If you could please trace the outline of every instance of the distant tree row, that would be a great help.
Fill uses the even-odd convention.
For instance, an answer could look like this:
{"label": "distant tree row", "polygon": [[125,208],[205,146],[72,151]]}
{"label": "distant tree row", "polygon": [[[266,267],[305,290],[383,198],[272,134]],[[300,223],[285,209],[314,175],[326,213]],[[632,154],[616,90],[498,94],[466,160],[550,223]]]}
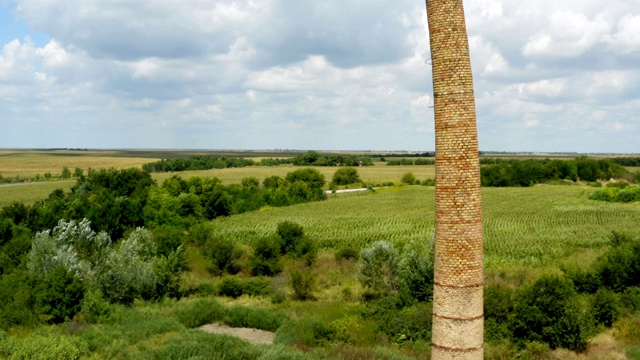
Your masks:
{"label": "distant tree row", "polygon": [[579,180],[591,182],[599,180],[607,180],[612,178],[636,181],[638,176],[631,173],[611,159],[592,159],[585,157],[581,157],[571,160],[542,160],[536,159],[524,160],[502,159],[481,159],[481,163],[485,163],[491,160],[496,162],[481,167],[482,186],[504,187],[513,186],[528,186],[553,180],[568,180],[575,181]]}
{"label": "distant tree row", "polygon": [[323,155],[315,151],[309,151],[294,158],[293,163],[294,165],[303,166],[371,166],[374,164],[369,156],[360,156],[344,154],[338,155]]}
{"label": "distant tree row", "polygon": [[619,165],[623,166],[634,167],[640,167],[640,157],[615,157],[617,158],[612,158],[613,161]]}
{"label": "distant tree row", "polygon": [[212,169],[235,168],[256,165],[255,161],[249,159],[220,157],[197,156],[187,158],[165,159],[156,162],[144,164],[142,167],[144,171],[151,172],[168,172],[192,170],[205,170]]}
{"label": "distant tree row", "polygon": [[424,159],[420,158],[415,160],[411,159],[403,158],[404,159],[388,160],[385,165],[392,166],[414,165],[435,165],[435,160],[429,159]]}

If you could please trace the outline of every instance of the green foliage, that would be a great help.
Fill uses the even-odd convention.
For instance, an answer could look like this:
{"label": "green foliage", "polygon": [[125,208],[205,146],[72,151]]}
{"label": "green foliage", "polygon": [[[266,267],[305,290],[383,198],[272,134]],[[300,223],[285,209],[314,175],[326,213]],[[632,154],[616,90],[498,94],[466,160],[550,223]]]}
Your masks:
{"label": "green foliage", "polygon": [[400,289],[419,301],[429,301],[433,293],[434,269],[434,248],[435,242],[433,237],[431,241],[426,241],[414,240],[408,243],[404,248],[398,262],[398,271],[397,273]]}
{"label": "green foliage", "polygon": [[295,300],[299,300],[303,301],[308,300],[314,300],[313,289],[315,280],[315,276],[310,270],[306,269],[292,269],[290,276],[290,285],[293,292],[292,297]]}
{"label": "green foliage", "polygon": [[283,323],[287,319],[286,315],[280,312],[274,312],[269,310],[258,308],[252,308],[241,306],[233,306],[226,309],[225,314],[223,319],[226,324],[233,327],[247,327],[270,331],[276,331]]}
{"label": "green foliage", "polygon": [[398,270],[398,253],[390,242],[379,241],[374,243],[372,247],[361,250],[360,254],[361,264],[357,278],[364,287],[375,294],[385,295],[398,290],[398,280],[397,276]]}
{"label": "green foliage", "polygon": [[87,290],[81,302],[81,309],[80,313],[87,322],[93,323],[97,323],[105,319],[109,316],[110,310],[109,305],[104,299],[101,292],[97,290]]}
{"label": "green foliage", "polygon": [[199,156],[195,156],[188,158],[164,159],[157,162],[144,164],[142,167],[146,172],[173,172],[191,170],[201,170],[231,168],[236,168],[256,165],[255,161],[250,159],[221,157]]}
{"label": "green foliage", "polygon": [[37,309],[42,313],[48,316],[49,320],[54,323],[59,323],[72,318],[75,314],[79,312],[84,295],[85,287],[81,280],[75,275],[67,270],[64,266],[59,266],[54,269],[38,282],[35,288],[35,304]]}
{"label": "green foliage", "polygon": [[378,322],[378,330],[384,332],[393,343],[401,343],[409,341],[415,342],[420,341],[426,342],[431,339],[432,317],[432,302],[416,304],[412,306],[404,308],[398,311],[391,311],[383,315]]}
{"label": "green foliage", "polygon": [[156,250],[157,254],[166,256],[171,253],[176,251],[179,247],[183,245],[183,232],[181,228],[167,225],[163,225],[152,230],[151,232],[152,240]]}
{"label": "green foliage", "polygon": [[283,344],[287,345],[300,344],[307,346],[316,346],[330,343],[336,340],[338,336],[336,329],[326,324],[319,319],[314,317],[304,317],[300,319],[286,319],[276,332],[275,343]]}
{"label": "green foliage", "polygon": [[242,249],[229,240],[222,238],[210,238],[204,245],[201,250],[206,259],[210,259],[212,263],[210,270],[214,275],[220,275],[224,273],[235,274],[240,271],[240,265],[238,262],[243,254]]}
{"label": "green foliage", "polygon": [[611,240],[613,247],[599,259],[594,266],[595,271],[604,287],[616,292],[622,292],[625,288],[640,285],[640,242],[632,240],[631,238],[623,234],[613,232]]}
{"label": "green foliage", "polygon": [[34,309],[35,300],[34,296],[32,280],[25,271],[15,271],[9,274],[4,274],[0,279],[0,329],[8,329],[13,326],[20,325],[31,326],[37,324],[39,320]]}
{"label": "green foliage", "polygon": [[299,155],[291,162],[295,165],[302,166],[372,166],[373,164],[370,156],[357,156],[345,154],[335,155],[323,155],[315,151],[309,151]]}
{"label": "green foliage", "polygon": [[401,182],[407,184],[412,185],[415,183],[416,179],[413,173],[409,172],[403,175],[401,179]]}
{"label": "green foliage", "polygon": [[544,275],[534,282],[519,288],[515,296],[514,311],[515,315],[512,324],[513,337],[519,342],[534,341],[547,343],[552,349],[563,347],[572,350],[581,351],[585,349],[587,344],[587,324],[578,304],[575,290],[571,281],[563,276],[553,275]]}
{"label": "green foliage", "polygon": [[491,284],[485,288],[484,297],[485,334],[485,337],[490,341],[502,340],[511,338],[510,323],[514,315],[514,291],[506,286],[497,284]]}
{"label": "green foliage", "polygon": [[600,289],[594,295],[592,307],[592,315],[597,324],[601,324],[607,327],[611,327],[616,320],[617,320],[620,313],[618,296],[614,293],[608,290]]}
{"label": "green foliage", "polygon": [[89,354],[88,344],[80,339],[75,337],[66,336],[53,329],[48,331],[40,331],[27,337],[21,338],[17,338],[13,337],[3,340],[0,334],[0,357],[10,360],[20,360],[24,359],[37,360],[78,360]]}
{"label": "green foliage", "polygon": [[429,178],[422,181],[421,185],[426,186],[435,186],[435,179]]}
{"label": "green foliage", "polygon": [[267,277],[251,277],[243,280],[243,293],[248,295],[255,296],[262,296],[270,294],[272,292],[271,279]]}
{"label": "green foliage", "polygon": [[240,297],[243,293],[243,289],[244,285],[242,280],[236,276],[227,276],[222,278],[218,286],[219,292],[220,295],[235,298]]}
{"label": "green foliage", "polygon": [[63,179],[69,179],[71,176],[71,172],[68,167],[64,166],[62,170],[61,177]]}
{"label": "green foliage", "polygon": [[341,248],[335,252],[335,257],[336,261],[345,260],[359,260],[360,256],[360,252],[356,248],[350,247],[344,247],[342,248]]}
{"label": "green foliage", "polygon": [[279,243],[279,237],[274,236],[260,238],[255,246],[254,253],[249,260],[249,267],[252,275],[257,276],[261,275],[268,276],[272,276],[277,274],[281,271],[282,267],[280,260],[280,253],[281,247]]}
{"label": "green foliage", "polygon": [[353,167],[347,166],[349,167],[342,167],[337,170],[334,174],[332,180],[332,184],[339,185],[347,185],[361,182],[361,180],[356,169]]}
{"label": "green foliage", "polygon": [[304,234],[304,230],[302,226],[296,223],[289,221],[279,222],[277,226],[276,234],[280,237],[281,241],[281,250],[280,250],[282,254],[295,252],[299,241],[303,238]]}
{"label": "green foliage", "polygon": [[226,310],[219,302],[212,298],[202,298],[187,302],[173,310],[172,315],[176,317],[181,324],[188,328],[195,328],[224,318]]}

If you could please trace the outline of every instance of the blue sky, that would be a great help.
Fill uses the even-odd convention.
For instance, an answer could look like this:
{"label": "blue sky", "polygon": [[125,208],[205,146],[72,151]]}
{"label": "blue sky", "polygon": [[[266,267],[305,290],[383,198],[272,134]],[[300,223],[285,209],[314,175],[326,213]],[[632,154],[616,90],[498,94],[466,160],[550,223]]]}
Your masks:
{"label": "blue sky", "polygon": [[[430,58],[424,0],[328,0],[320,2],[289,0],[236,1],[120,0],[0,0],[0,148],[29,147],[257,149],[378,150],[434,150],[434,139]],[[530,3],[517,0],[464,0],[474,75],[480,149],[487,151],[589,152],[640,153],[640,2],[633,0],[538,0]]]}

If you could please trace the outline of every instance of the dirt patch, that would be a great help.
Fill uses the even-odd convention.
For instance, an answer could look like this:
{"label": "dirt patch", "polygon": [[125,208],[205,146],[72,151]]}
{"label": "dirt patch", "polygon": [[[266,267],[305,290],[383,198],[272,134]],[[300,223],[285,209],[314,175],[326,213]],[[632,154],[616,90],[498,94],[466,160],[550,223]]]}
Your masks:
{"label": "dirt patch", "polygon": [[275,337],[275,333],[267,331],[251,328],[235,328],[223,325],[215,324],[207,324],[198,328],[204,331],[210,333],[231,335],[242,339],[254,344],[273,344]]}

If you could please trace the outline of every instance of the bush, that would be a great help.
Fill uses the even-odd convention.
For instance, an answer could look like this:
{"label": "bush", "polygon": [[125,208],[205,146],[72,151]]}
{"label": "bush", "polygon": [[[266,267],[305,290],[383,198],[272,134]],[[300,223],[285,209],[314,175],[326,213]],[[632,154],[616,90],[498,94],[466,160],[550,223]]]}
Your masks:
{"label": "bush", "polygon": [[361,182],[361,181],[356,169],[353,167],[348,166],[346,167],[342,167],[337,170],[334,174],[332,180],[332,184],[339,185],[347,185]]}
{"label": "bush", "polygon": [[592,309],[592,314],[597,324],[601,324],[607,327],[611,327],[618,318],[619,314],[618,298],[616,294],[608,290],[601,289],[596,292],[593,300]]}
{"label": "bush", "polygon": [[290,319],[284,322],[281,327],[277,329],[276,333],[275,342],[286,345],[301,344],[310,347],[329,343],[334,341],[338,335],[336,330],[330,326],[325,324],[320,320],[314,317],[305,317],[298,320]]}
{"label": "bush", "polygon": [[636,200],[636,194],[632,191],[626,190],[626,189],[618,192],[615,197],[615,201],[618,202],[631,202]]}
{"label": "bush", "polygon": [[411,185],[415,183],[416,179],[414,175],[410,172],[406,173],[402,176],[401,181],[403,183]]}
{"label": "bush", "polygon": [[342,248],[337,251],[336,250],[335,257],[336,261],[345,260],[358,260],[359,258],[359,250],[356,249],[351,247],[346,247],[348,248]]}
{"label": "bush", "polygon": [[602,183],[595,181],[597,182],[590,182],[586,185],[593,187],[602,187]]}
{"label": "bush", "polygon": [[431,337],[432,319],[432,303],[421,303],[395,312],[389,312],[378,321],[378,330],[385,332],[390,340],[395,343],[400,343],[408,341],[429,341]]}
{"label": "bush", "polygon": [[221,295],[236,298],[244,294],[254,296],[260,296],[269,294],[271,291],[271,284],[269,278],[250,278],[244,280],[235,276],[229,276],[222,278],[218,288],[218,293]]}
{"label": "bush", "polygon": [[304,230],[302,226],[296,223],[289,221],[285,221],[279,223],[276,230],[277,234],[280,238],[282,240],[280,249],[282,254],[295,252],[299,241],[303,238],[304,234]]}
{"label": "bush", "polygon": [[428,243],[423,241],[415,240],[408,243],[403,250],[398,263],[398,281],[401,289],[411,296],[419,301],[427,301],[431,299],[433,292],[434,270],[434,240]]}
{"label": "bush", "polygon": [[81,314],[85,320],[91,323],[98,323],[102,319],[104,319],[108,317],[110,309],[108,303],[104,299],[100,291],[94,290],[87,290],[81,303]]}
{"label": "bush", "polygon": [[299,300],[303,301],[308,300],[314,300],[315,298],[313,295],[313,288],[315,277],[309,270],[304,270],[294,269],[290,275],[290,285],[293,291],[292,298],[295,300]]}
{"label": "bush", "polygon": [[278,243],[279,237],[264,237],[259,239],[255,247],[254,253],[249,260],[249,267],[252,275],[257,276],[261,275],[268,276],[272,276],[278,274],[281,270],[280,255],[281,245]]}
{"label": "bush", "polygon": [[424,180],[423,180],[421,184],[424,186],[435,186],[435,179],[429,178]]}
{"label": "bush", "polygon": [[589,196],[590,201],[591,200],[604,201],[609,202],[613,201],[615,197],[614,193],[608,190],[599,190],[601,189],[593,191]]}
{"label": "bush", "polygon": [[384,295],[398,290],[398,280],[397,276],[398,270],[398,254],[391,243],[383,241],[377,241],[372,247],[363,249],[360,253],[361,265],[359,270],[358,279],[364,287],[376,294]]}
{"label": "bush", "polygon": [[187,302],[184,304],[178,307],[173,311],[172,315],[176,317],[181,324],[188,328],[195,328],[224,318],[225,308],[216,300],[209,298],[203,298]]}
{"label": "bush", "polygon": [[629,237],[615,232],[612,236],[612,243],[613,247],[598,260],[595,265],[595,272],[601,280],[603,286],[610,290],[617,292],[622,292],[628,287],[640,285],[640,242],[633,241]]}
{"label": "bush", "polygon": [[211,260],[212,264],[210,270],[213,275],[220,275],[224,273],[235,274],[240,271],[240,266],[237,261],[242,257],[243,251],[231,241],[223,238],[214,238],[208,240],[201,251],[205,257]]}
{"label": "bush", "polygon": [[587,325],[584,316],[581,312],[577,302],[576,293],[571,280],[559,275],[544,275],[534,282],[519,288],[515,296],[514,309],[515,315],[511,327],[515,340],[521,344],[529,341],[546,343],[553,349],[561,347],[576,351],[581,351],[585,349],[587,344]]}
{"label": "bush", "polygon": [[235,276],[229,276],[222,278],[222,279],[219,285],[219,295],[226,296],[234,298],[240,297],[243,293],[243,284],[242,280]]}
{"label": "bush", "polygon": [[81,302],[84,296],[85,287],[79,278],[62,266],[58,266],[43,279],[39,281],[35,289],[35,298],[36,306],[43,314],[48,315],[49,319],[54,323],[59,323],[71,318],[81,310]]}

